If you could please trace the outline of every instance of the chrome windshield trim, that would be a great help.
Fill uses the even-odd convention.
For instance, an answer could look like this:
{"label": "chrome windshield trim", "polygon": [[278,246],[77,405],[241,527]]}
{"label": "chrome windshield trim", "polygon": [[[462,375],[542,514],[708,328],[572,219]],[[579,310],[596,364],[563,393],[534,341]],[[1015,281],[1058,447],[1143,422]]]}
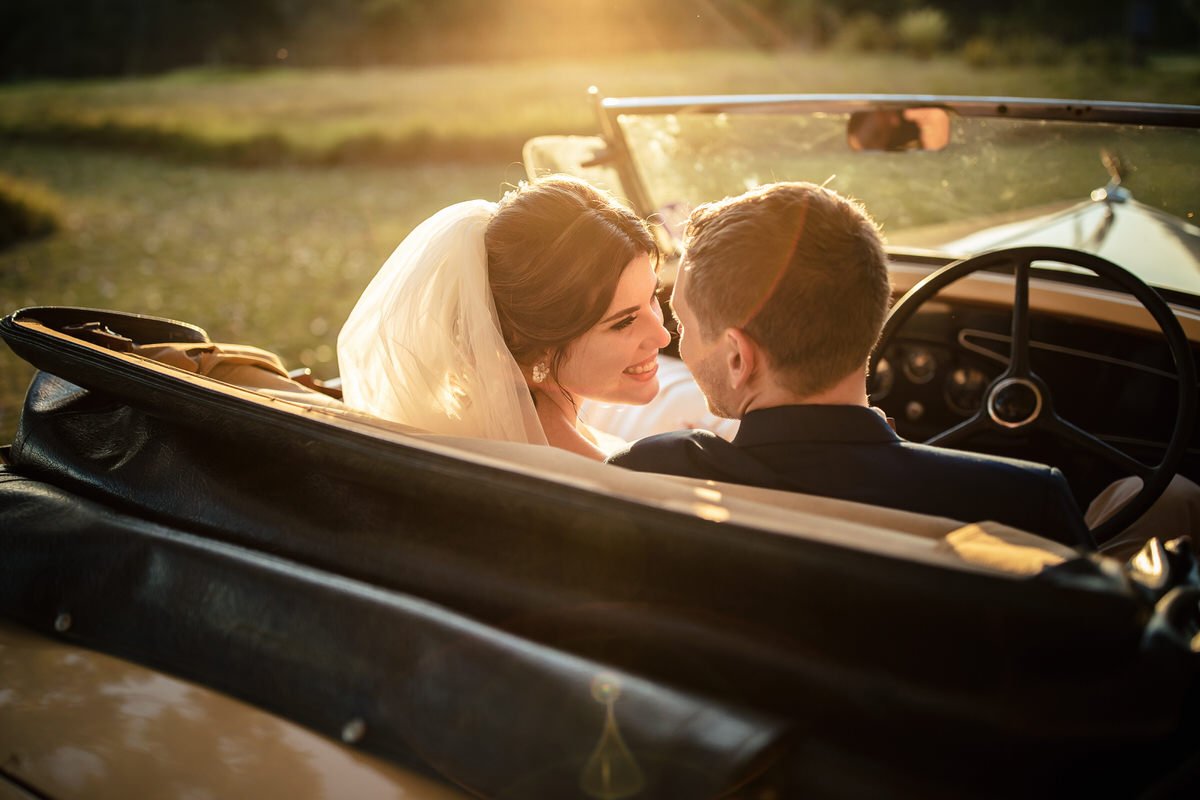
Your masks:
{"label": "chrome windshield trim", "polygon": [[600,105],[610,115],[629,114],[645,115],[675,113],[717,114],[722,113],[788,113],[817,110],[843,112],[890,106],[907,107],[918,105],[943,107],[966,117],[989,117],[1099,123],[1118,123],[1190,128],[1200,128],[1200,106],[1167,104],[1031,98],[878,94],[759,94],[755,95],[713,95],[612,98],[602,98]]}

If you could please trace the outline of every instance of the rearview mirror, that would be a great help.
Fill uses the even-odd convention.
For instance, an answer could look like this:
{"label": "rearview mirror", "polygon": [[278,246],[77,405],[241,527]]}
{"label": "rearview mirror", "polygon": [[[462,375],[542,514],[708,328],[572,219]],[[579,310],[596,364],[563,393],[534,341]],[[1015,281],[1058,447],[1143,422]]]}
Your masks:
{"label": "rearview mirror", "polygon": [[931,107],[915,107],[900,109],[882,109],[852,112],[847,131],[847,140],[850,148],[856,151],[876,151],[941,150],[950,142],[950,117],[946,109]]}

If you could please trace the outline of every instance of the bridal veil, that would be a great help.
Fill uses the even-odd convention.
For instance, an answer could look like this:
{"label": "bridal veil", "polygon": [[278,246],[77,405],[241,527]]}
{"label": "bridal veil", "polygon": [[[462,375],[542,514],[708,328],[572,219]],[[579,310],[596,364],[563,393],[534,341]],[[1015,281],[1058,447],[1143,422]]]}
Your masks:
{"label": "bridal veil", "polygon": [[525,379],[503,340],[488,280],[484,233],[497,205],[479,199],[450,206],[421,223],[393,252],[359,299],[338,337],[337,351],[345,402],[353,408],[439,434],[547,444]]}

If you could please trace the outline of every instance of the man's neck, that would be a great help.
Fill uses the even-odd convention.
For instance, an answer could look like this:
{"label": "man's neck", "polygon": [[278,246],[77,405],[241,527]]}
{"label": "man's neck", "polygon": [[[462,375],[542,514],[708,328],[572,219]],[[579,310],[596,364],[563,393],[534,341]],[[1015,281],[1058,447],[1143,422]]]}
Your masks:
{"label": "man's neck", "polygon": [[869,407],[865,376],[862,371],[856,371],[846,376],[833,386],[814,394],[804,395],[799,394],[779,385],[773,381],[764,381],[761,386],[756,386],[752,392],[748,393],[740,410],[740,416],[755,410],[791,405],[845,405]]}

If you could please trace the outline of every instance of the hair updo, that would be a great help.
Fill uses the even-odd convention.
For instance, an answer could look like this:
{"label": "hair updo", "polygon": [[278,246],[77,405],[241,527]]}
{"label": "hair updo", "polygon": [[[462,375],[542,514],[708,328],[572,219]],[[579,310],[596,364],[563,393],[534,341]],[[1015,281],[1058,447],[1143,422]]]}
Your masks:
{"label": "hair updo", "polygon": [[573,177],[557,176],[521,184],[503,197],[485,232],[489,281],[504,340],[517,363],[527,368],[548,352],[550,375],[556,377],[568,345],[598,323],[611,303],[624,268],[637,256],[648,253],[656,268],[660,252],[646,224],[609,194]]}

